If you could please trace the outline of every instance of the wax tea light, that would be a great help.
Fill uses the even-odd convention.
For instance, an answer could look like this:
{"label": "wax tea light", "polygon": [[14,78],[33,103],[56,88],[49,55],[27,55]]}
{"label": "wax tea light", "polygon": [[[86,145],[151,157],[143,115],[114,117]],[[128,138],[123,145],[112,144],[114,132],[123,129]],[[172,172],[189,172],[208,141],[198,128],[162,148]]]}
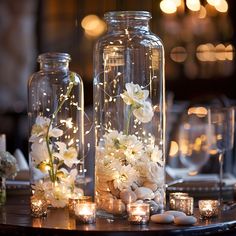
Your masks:
{"label": "wax tea light", "polygon": [[198,204],[199,206],[200,218],[204,219],[209,218],[215,217],[218,216],[219,208],[219,201],[217,200],[199,200]]}
{"label": "wax tea light", "polygon": [[92,202],[87,202],[85,203],[78,203],[75,208],[75,210],[76,222],[80,224],[90,224],[95,223],[96,219],[96,204]]}
{"label": "wax tea light", "polygon": [[133,204],[128,204],[128,221],[132,224],[147,224],[149,222],[150,214],[150,208],[149,204],[141,203],[131,203]]}
{"label": "wax tea light", "polygon": [[32,196],[31,199],[31,215],[34,217],[43,217],[47,215],[47,203],[46,199],[42,198],[44,197],[36,196]]}
{"label": "wax tea light", "polygon": [[194,200],[193,197],[185,196],[180,196],[175,198],[175,210],[181,211],[185,213],[187,215],[192,215],[193,213],[194,204]]}

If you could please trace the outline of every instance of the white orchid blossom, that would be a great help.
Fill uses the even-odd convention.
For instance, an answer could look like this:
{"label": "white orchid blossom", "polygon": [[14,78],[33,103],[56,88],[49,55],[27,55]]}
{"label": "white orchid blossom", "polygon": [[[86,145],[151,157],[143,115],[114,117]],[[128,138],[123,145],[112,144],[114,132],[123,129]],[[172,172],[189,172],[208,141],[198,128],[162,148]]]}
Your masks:
{"label": "white orchid blossom", "polygon": [[147,123],[151,121],[154,114],[153,109],[151,103],[147,100],[149,95],[149,91],[147,90],[142,89],[138,84],[133,84],[132,82],[130,83],[126,83],[125,88],[126,86],[126,90],[122,95],[121,93],[121,97],[125,103],[125,104],[130,105],[133,112],[133,114],[137,119],[143,123]]}
{"label": "white orchid blossom", "polygon": [[59,160],[64,161],[64,164],[68,166],[70,168],[72,168],[73,165],[78,163],[79,162],[77,158],[78,154],[76,149],[73,147],[71,147],[67,148],[67,145],[63,142],[56,142],[54,143],[58,146],[59,152],[57,152],[53,153],[53,156],[58,158]]}
{"label": "white orchid blossom", "polygon": [[141,106],[136,109],[133,110],[133,113],[136,118],[143,123],[147,123],[151,121],[154,114],[152,106],[150,102],[144,102]]}
{"label": "white orchid blossom", "polygon": [[[48,127],[50,123],[50,119],[45,117],[39,116],[36,119],[35,123],[32,127],[31,136],[29,140],[30,142],[34,142],[43,137],[44,138],[46,137],[48,129]],[[50,127],[48,136],[51,137],[57,138],[63,135],[63,131],[61,129],[55,128]]]}

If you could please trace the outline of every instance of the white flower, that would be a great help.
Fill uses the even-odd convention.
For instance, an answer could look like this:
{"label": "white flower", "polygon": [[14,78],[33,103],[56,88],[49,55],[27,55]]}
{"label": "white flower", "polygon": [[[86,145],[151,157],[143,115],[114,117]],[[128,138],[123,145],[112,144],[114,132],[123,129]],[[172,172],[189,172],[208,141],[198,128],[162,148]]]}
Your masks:
{"label": "white flower", "polygon": [[12,155],[8,152],[4,151],[0,151],[0,177],[3,177],[8,178],[13,177],[17,174],[18,168],[17,162],[14,156]]}
{"label": "white flower", "polygon": [[36,165],[37,165],[44,161],[48,161],[50,157],[49,156],[49,155],[46,142],[45,141],[41,141],[41,142],[38,140],[34,142],[31,146],[31,150],[30,154],[32,158],[32,159]]}
{"label": "white flower", "polygon": [[59,160],[63,160],[66,165],[71,168],[72,168],[73,165],[78,163],[79,162],[77,158],[78,154],[76,149],[73,147],[69,147],[67,150],[67,147],[65,143],[61,142],[55,142],[55,143],[58,147],[59,148],[59,152],[57,153],[58,152],[53,153],[53,156],[59,158]]}
{"label": "white flower", "polygon": [[130,188],[134,181],[135,182],[138,178],[138,172],[130,165],[124,166],[126,165],[122,166],[121,167],[119,170],[116,171],[118,172],[113,182],[114,183],[114,187],[119,189],[120,190]]}
{"label": "white flower", "polygon": [[150,102],[144,102],[143,104],[136,109],[133,110],[133,113],[136,118],[140,121],[144,123],[147,123],[151,121],[154,114],[152,106]]}
{"label": "white flower", "polygon": [[154,162],[158,162],[159,164],[163,165],[162,156],[162,151],[160,150],[159,149],[157,145],[148,145],[146,149],[146,153],[150,159]]}
{"label": "white flower", "polygon": [[68,201],[68,197],[66,196],[69,196],[69,189],[62,184],[58,183],[56,183],[56,185],[50,190],[52,191],[45,191],[47,200],[49,201],[52,206],[58,208],[62,208],[66,206]]}
{"label": "white flower", "polygon": [[[36,119],[35,123],[32,127],[31,136],[29,140],[30,142],[34,142],[38,140],[39,138],[46,137],[47,132],[49,124],[50,124],[50,119],[46,117],[38,116]],[[55,138],[59,137],[63,135],[63,131],[57,128],[54,128],[50,127],[49,132],[49,137],[55,137]]]}
{"label": "white flower", "polygon": [[132,105],[138,103],[142,103],[146,100],[149,95],[149,91],[147,90],[142,90],[140,86],[137,84],[133,84],[133,82],[129,83],[125,83],[127,84],[125,86],[127,91],[126,91],[122,94],[121,95],[122,98],[127,105]]}
{"label": "white flower", "polygon": [[149,181],[149,182],[153,182],[157,184],[158,186],[162,186],[164,183],[164,168],[158,165],[157,163],[148,161],[147,162],[143,162],[139,164],[138,169],[141,177]]}

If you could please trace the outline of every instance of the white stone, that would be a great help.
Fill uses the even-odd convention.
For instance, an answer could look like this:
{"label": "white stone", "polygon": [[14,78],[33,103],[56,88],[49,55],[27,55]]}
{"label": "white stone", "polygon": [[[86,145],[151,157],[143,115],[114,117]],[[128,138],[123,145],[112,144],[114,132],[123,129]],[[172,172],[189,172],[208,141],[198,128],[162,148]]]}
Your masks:
{"label": "white stone", "polygon": [[186,214],[184,212],[171,210],[169,211],[165,211],[164,214],[173,215],[175,217],[179,217],[186,216]]}
{"label": "white stone", "polygon": [[148,199],[153,199],[155,195],[154,195],[153,191],[149,188],[144,187],[140,187],[136,189],[135,192],[136,195],[138,199],[143,199],[141,200]]}
{"label": "white stone", "polygon": [[129,190],[122,190],[120,193],[120,197],[122,201],[126,204],[135,202],[137,200],[137,196],[136,195],[133,191]]}
{"label": "white stone", "polygon": [[157,191],[158,187],[157,184],[152,182],[147,181],[143,183],[143,186],[148,188],[152,190],[153,192]]}
{"label": "white stone", "polygon": [[173,215],[165,214],[156,214],[151,216],[151,221],[156,223],[167,224],[172,223],[174,221],[174,217]]}
{"label": "white stone", "polygon": [[177,225],[192,225],[196,223],[197,221],[197,219],[193,216],[178,216],[180,217],[175,217],[174,219],[174,223]]}

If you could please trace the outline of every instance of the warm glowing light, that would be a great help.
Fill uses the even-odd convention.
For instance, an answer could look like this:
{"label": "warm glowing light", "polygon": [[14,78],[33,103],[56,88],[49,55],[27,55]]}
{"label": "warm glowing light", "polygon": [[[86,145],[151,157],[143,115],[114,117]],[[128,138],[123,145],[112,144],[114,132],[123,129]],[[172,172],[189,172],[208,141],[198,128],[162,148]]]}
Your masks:
{"label": "warm glowing light", "polygon": [[214,61],[216,60],[215,55],[215,48],[213,44],[207,43],[209,44],[203,44],[198,46],[197,49],[196,55],[198,59],[198,60],[203,61]]}
{"label": "warm glowing light", "polygon": [[100,35],[105,31],[106,27],[105,23],[99,17],[95,15],[86,15],[88,16],[84,17],[81,23],[81,26],[84,28],[86,35],[93,37],[96,37]]}
{"label": "warm glowing light", "polygon": [[177,6],[174,0],[162,0],[160,3],[160,8],[164,13],[168,14],[172,14],[176,12],[177,10]]}
{"label": "warm glowing light", "polygon": [[222,44],[218,44],[215,48],[215,56],[217,60],[221,60],[221,61],[225,60],[225,46]]}
{"label": "warm glowing light", "polygon": [[201,6],[200,1],[198,0],[187,0],[186,3],[187,7],[192,11],[199,11]]}
{"label": "warm glowing light", "polygon": [[206,18],[207,12],[205,7],[201,5],[199,13],[199,16],[197,16],[201,19],[202,19]]}
{"label": "warm glowing light", "polygon": [[204,107],[192,107],[188,109],[188,115],[194,114],[198,116],[199,117],[205,117],[207,114],[207,109]]}
{"label": "warm glowing light", "polygon": [[175,3],[177,7],[181,6],[182,4],[182,0],[174,0]]}
{"label": "warm glowing light", "polygon": [[178,47],[174,47],[171,51],[170,56],[173,61],[177,62],[181,63],[179,62],[183,62],[185,61],[187,57],[187,53],[185,48],[184,47],[180,47],[180,46]]}
{"label": "warm glowing light", "polygon": [[215,6],[216,3],[217,5],[217,2],[221,1],[219,0],[207,0],[207,1],[210,5]]}
{"label": "warm glowing light", "polygon": [[216,10],[220,12],[224,13],[228,11],[228,3],[224,0],[218,0],[215,5]]}
{"label": "warm glowing light", "polygon": [[172,157],[173,157],[177,154],[179,149],[178,144],[176,141],[171,141],[170,146],[169,156]]}
{"label": "warm glowing light", "polygon": [[232,45],[230,44],[226,47],[225,48],[225,59],[228,60],[233,60],[234,49]]}

